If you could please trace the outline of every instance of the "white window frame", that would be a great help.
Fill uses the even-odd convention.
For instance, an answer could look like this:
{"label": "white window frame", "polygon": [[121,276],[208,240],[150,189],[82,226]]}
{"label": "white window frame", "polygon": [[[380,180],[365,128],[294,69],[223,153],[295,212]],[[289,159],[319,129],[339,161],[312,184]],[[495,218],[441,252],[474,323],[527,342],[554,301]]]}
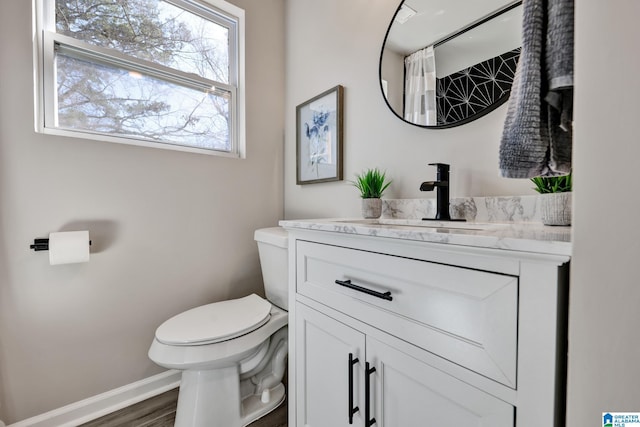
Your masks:
{"label": "white window frame", "polygon": [[[244,10],[223,0],[163,0],[209,19],[211,18],[198,11],[204,9],[213,10],[229,21],[236,23],[230,27],[229,57],[229,85],[213,84],[211,80],[189,73],[185,73],[166,67],[120,54],[112,50],[93,45],[55,32],[55,0],[33,0],[35,13],[33,19],[34,65],[35,131],[39,133],[149,147],[229,157],[246,158],[245,73],[245,21]],[[57,116],[57,97],[55,55],[56,49],[79,59],[88,59],[92,62],[127,67],[195,89],[203,89],[219,87],[231,93],[230,113],[230,152],[178,145],[171,142],[158,142],[134,136],[120,136],[81,130],[62,129],[55,123]]]}

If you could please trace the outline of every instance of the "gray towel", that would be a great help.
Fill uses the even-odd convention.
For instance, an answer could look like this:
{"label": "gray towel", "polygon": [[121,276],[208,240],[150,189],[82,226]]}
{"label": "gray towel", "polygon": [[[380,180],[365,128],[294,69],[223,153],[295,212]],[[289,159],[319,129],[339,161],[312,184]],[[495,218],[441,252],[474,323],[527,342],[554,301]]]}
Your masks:
{"label": "gray towel", "polygon": [[548,0],[548,22],[546,38],[546,72],[549,91],[545,97],[549,121],[550,149],[549,168],[554,175],[571,172],[572,128],[572,122],[574,73],[574,0]]}
{"label": "gray towel", "polygon": [[500,148],[500,172],[503,177],[514,178],[525,178],[565,174],[571,171],[573,64],[573,0],[523,0],[523,45],[509,101]]}

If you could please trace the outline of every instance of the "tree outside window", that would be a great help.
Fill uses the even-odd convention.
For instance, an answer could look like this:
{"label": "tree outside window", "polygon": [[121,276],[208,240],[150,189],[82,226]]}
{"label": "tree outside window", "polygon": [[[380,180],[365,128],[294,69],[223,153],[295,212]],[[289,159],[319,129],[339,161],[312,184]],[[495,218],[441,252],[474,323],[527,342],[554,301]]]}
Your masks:
{"label": "tree outside window", "polygon": [[44,127],[91,135],[102,135],[223,152],[237,151],[234,139],[237,135],[239,68],[238,17],[222,13],[219,9],[184,0],[41,0],[43,5],[44,63]]}

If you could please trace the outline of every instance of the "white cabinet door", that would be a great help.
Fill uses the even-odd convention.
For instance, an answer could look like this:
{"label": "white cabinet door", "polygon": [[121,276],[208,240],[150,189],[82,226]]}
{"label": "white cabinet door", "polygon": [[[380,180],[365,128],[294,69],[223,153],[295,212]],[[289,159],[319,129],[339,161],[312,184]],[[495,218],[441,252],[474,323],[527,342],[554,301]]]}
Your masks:
{"label": "white cabinet door", "polygon": [[376,370],[369,375],[370,386],[371,418],[375,417],[376,423],[371,425],[378,427],[514,427],[514,407],[490,395],[385,344],[367,336],[366,341],[367,362]]}
{"label": "white cabinet door", "polygon": [[[363,426],[363,376],[365,336],[360,332],[341,323],[298,302],[296,306],[296,415],[296,427],[336,427]],[[350,374],[353,380],[351,388],[349,382]],[[357,406],[359,410],[349,417]],[[350,399],[353,405],[350,409]],[[354,362],[350,364],[350,357]]]}

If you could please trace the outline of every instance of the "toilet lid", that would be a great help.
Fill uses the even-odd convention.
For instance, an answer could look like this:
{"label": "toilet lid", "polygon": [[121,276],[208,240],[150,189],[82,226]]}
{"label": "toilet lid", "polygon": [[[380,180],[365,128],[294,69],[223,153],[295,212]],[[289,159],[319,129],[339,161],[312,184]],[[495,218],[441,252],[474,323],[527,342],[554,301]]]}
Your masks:
{"label": "toilet lid", "polygon": [[210,344],[231,339],[245,334],[260,327],[268,321],[270,317],[271,304],[254,293],[246,297],[214,303],[194,308],[173,317],[163,323],[156,331],[156,339],[164,344],[173,345],[197,345]]}

